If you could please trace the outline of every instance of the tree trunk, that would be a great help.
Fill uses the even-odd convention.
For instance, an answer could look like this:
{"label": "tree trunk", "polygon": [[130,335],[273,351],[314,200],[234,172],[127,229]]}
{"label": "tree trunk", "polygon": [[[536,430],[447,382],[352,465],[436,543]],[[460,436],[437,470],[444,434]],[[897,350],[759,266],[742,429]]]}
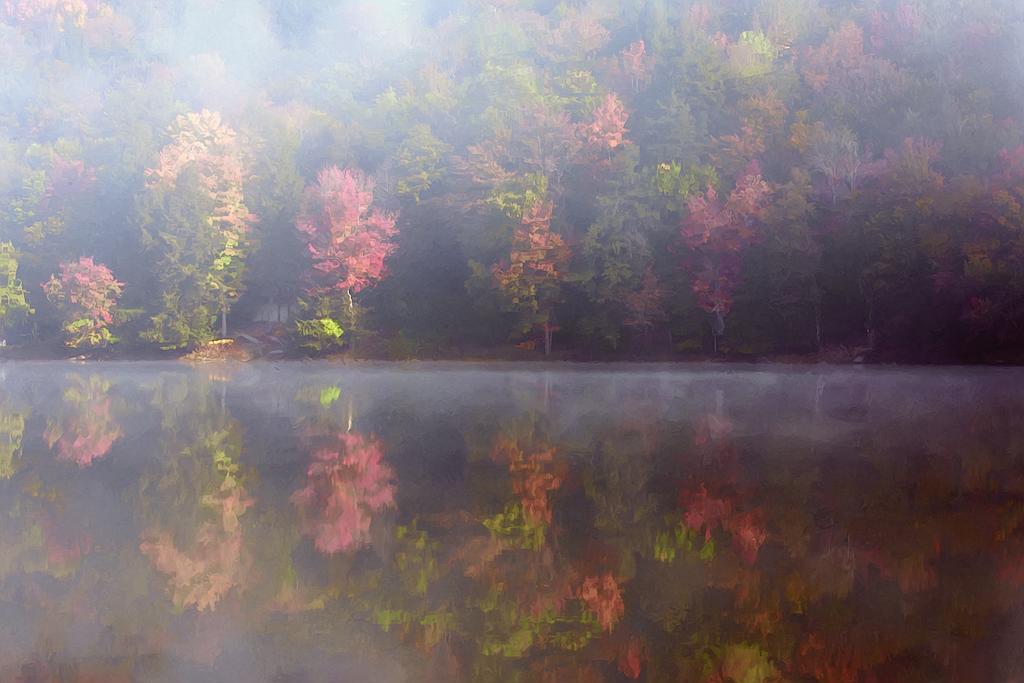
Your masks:
{"label": "tree trunk", "polygon": [[712,322],[713,342],[714,353],[718,354],[718,343],[719,337],[723,335],[725,330],[725,319],[717,305],[716,308],[713,312]]}
{"label": "tree trunk", "polygon": [[544,324],[544,334],[545,356],[549,356],[551,352],[553,332],[550,323],[546,321]]}
{"label": "tree trunk", "polygon": [[355,313],[354,302],[350,288],[346,288],[345,292],[346,302],[348,309],[347,321],[348,329],[344,331],[349,335],[349,352],[354,354],[355,348]]}
{"label": "tree trunk", "polygon": [[227,304],[226,300],[223,296],[221,299],[221,338],[223,339],[227,337]]}
{"label": "tree trunk", "polygon": [[814,305],[815,327],[815,331],[816,345],[819,353],[822,349],[822,337],[821,314],[821,305],[819,301],[816,301]]}

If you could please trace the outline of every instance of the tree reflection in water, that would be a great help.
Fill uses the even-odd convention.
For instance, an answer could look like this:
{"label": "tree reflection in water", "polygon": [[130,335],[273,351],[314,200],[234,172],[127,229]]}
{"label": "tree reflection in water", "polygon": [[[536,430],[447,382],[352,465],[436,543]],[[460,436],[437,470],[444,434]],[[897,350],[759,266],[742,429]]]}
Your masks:
{"label": "tree reflection in water", "polygon": [[1011,680],[1024,674],[1017,647],[1024,625],[1024,398],[1016,380],[982,373],[900,374],[701,372],[642,375],[548,372],[541,396],[534,379],[498,372],[301,369],[290,375],[268,368],[202,371],[162,365],[138,371],[119,367],[71,374],[42,366],[10,368],[0,402],[0,680],[325,680],[348,679],[466,681],[776,681]]}
{"label": "tree reflection in water", "polygon": [[122,434],[121,428],[113,417],[110,395],[110,383],[95,374],[86,378],[73,373],[67,379],[69,385],[63,393],[63,417],[49,420],[44,437],[50,447],[56,446],[58,454],[61,459],[76,463],[80,467],[86,467],[106,455]]}
{"label": "tree reflection in water", "polygon": [[139,548],[159,573],[167,577],[168,591],[176,609],[212,610],[233,590],[242,590],[251,566],[243,542],[243,518],[253,501],[240,478],[239,462],[243,447],[241,425],[226,414],[219,402],[219,392],[215,381],[197,381],[193,386],[177,387],[181,393],[169,394],[160,390],[154,394],[154,406],[179,418],[173,423],[164,422],[162,444],[166,460],[161,474],[142,480],[141,500],[149,507],[148,524],[142,533]]}
{"label": "tree reflection in water", "polygon": [[303,533],[313,537],[316,550],[329,554],[357,549],[367,544],[373,513],[382,509],[394,506],[395,490],[392,470],[383,462],[383,447],[377,439],[354,433],[335,434],[333,445],[320,447],[313,455],[313,461],[307,468],[305,486],[293,494],[292,499],[300,511]]}
{"label": "tree reflection in water", "polygon": [[13,476],[18,468],[21,454],[27,411],[11,404],[1,392],[0,395],[0,480],[9,479]]}

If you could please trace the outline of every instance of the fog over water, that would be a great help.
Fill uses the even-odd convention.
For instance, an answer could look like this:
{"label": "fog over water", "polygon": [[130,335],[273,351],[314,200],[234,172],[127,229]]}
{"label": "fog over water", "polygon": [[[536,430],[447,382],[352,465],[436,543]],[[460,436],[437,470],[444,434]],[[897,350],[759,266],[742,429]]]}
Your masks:
{"label": "fog over water", "polygon": [[162,681],[577,683],[887,683],[1024,682],[1024,392],[1024,282],[1024,0],[0,0],[0,683]]}
{"label": "fog over water", "polygon": [[1011,680],[1024,673],[1019,641],[1024,631],[1024,440],[1024,373],[1012,370],[701,365],[692,366],[338,365],[310,363],[185,366],[177,363],[43,363],[0,364],[0,680],[281,681],[740,680]]}

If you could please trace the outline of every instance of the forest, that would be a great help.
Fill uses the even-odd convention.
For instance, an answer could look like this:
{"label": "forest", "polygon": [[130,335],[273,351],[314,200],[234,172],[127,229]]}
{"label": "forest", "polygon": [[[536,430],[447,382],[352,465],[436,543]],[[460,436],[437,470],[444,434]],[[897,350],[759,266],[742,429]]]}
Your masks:
{"label": "forest", "polygon": [[5,347],[40,354],[181,354],[239,334],[292,355],[344,354],[385,358],[446,357],[572,358],[806,357],[838,361],[1016,362],[1024,343],[1024,5],[1014,0],[231,0],[5,0],[0,3],[0,333]]}

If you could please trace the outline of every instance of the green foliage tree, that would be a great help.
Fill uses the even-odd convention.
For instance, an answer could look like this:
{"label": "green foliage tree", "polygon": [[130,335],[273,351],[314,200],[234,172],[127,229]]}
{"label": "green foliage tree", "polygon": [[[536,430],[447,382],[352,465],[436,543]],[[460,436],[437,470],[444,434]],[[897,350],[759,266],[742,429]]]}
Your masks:
{"label": "green foliage tree", "polygon": [[18,265],[17,255],[12,243],[3,241],[0,245],[0,332],[4,332],[17,321],[19,316],[30,315],[34,312],[27,302],[26,294],[21,282],[17,277]]}
{"label": "green foliage tree", "polygon": [[161,150],[157,165],[147,171],[148,185],[140,200],[139,215],[145,242],[157,260],[156,277],[160,291],[161,306],[144,336],[164,348],[179,348],[211,340],[214,336],[213,320],[220,313],[220,335],[227,335],[227,316],[230,305],[240,294],[247,250],[249,226],[253,219],[244,202],[245,172],[236,132],[222,121],[219,114],[205,110],[178,117],[169,131],[172,141]]}

